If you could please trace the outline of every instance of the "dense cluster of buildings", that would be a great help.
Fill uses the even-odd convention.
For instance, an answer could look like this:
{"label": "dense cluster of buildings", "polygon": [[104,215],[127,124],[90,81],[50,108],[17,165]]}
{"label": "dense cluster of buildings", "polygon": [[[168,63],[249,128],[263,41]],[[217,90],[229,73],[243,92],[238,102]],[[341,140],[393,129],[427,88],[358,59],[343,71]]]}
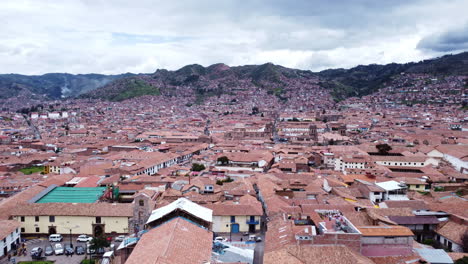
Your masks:
{"label": "dense cluster of buildings", "polygon": [[121,102],[77,100],[51,102],[28,114],[21,114],[4,107],[0,115],[0,259],[19,246],[22,237],[43,237],[57,233],[83,234],[108,237],[127,236],[116,250],[116,263],[389,263],[435,263],[431,256],[442,256],[452,261],[466,256],[468,236],[468,118],[460,103],[466,95],[460,87],[464,77],[435,78],[428,76],[407,74],[395,79],[379,92],[362,98],[352,98],[335,106],[329,96],[322,101],[308,94],[315,86],[307,88],[301,97],[293,97],[286,103],[271,94],[239,89],[245,96],[223,95],[208,98],[200,104],[191,104],[190,97],[147,96]]}

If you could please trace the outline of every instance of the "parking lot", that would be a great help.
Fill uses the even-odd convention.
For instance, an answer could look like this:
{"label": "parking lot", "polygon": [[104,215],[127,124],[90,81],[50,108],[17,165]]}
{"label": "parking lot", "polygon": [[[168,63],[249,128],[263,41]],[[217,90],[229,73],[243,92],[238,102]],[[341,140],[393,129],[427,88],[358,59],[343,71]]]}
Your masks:
{"label": "parking lot", "polygon": [[[70,243],[69,237],[64,237],[64,240],[60,242],[49,242],[47,238],[42,238],[27,240],[25,244],[27,248],[27,256],[13,256],[10,263],[17,263],[21,261],[29,261],[33,260],[30,254],[31,250],[35,247],[40,247],[45,251],[45,247],[50,245],[54,248],[55,243],[59,243],[63,246]],[[70,257],[65,255],[57,255],[45,256],[45,260],[55,261],[56,264],[78,264],[84,259],[86,255],[78,255],[74,254]],[[85,242],[76,242],[76,235],[72,239],[73,247],[80,246],[85,247]],[[119,242],[112,241],[112,244],[115,244],[115,247],[118,247]],[[91,256],[87,255],[88,259]],[[95,255],[93,253],[93,258]],[[44,254],[41,255],[44,256]]]}
{"label": "parking lot", "polygon": [[[31,250],[35,247],[40,247],[44,250],[46,246],[50,245],[53,247],[56,243],[60,243],[63,247],[67,242],[67,244],[71,242],[69,240],[65,240],[61,242],[50,242],[45,238],[36,239],[30,240],[25,242],[27,249],[27,256],[12,256],[12,260],[14,259],[16,263],[23,261],[29,261],[33,260],[30,254]],[[54,261],[58,264],[62,263],[64,264],[68,263],[73,264],[78,264],[84,259],[85,255],[78,255],[74,254],[72,257],[64,255],[54,256],[56,255],[46,256],[45,260],[49,260]],[[72,240],[73,246],[77,246],[80,245],[84,247],[84,243],[77,242]]]}

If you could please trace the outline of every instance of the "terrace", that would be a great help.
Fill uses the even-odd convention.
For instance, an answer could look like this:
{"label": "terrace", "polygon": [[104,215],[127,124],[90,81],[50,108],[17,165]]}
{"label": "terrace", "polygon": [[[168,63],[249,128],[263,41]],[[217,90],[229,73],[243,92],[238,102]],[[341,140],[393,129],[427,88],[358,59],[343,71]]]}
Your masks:
{"label": "terrace", "polygon": [[340,211],[336,210],[316,210],[317,214],[318,214],[323,222],[319,222],[318,229],[319,227],[320,232],[325,234],[330,233],[354,234],[359,234],[358,230]]}

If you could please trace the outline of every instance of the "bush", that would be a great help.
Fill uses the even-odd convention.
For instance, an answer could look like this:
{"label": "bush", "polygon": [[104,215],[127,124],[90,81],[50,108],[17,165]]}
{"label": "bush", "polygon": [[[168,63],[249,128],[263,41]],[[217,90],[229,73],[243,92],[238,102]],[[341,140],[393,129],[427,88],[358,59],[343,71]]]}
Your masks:
{"label": "bush", "polygon": [[455,261],[455,264],[468,264],[468,257],[466,256],[464,256],[464,257]]}
{"label": "bush", "polygon": [[216,183],[218,185],[223,185],[223,183],[228,182],[230,182],[235,181],[230,177],[229,176],[225,179],[221,180],[217,180]]}
{"label": "bush", "polygon": [[229,162],[229,158],[225,156],[221,156],[223,157],[219,157],[217,160],[217,162],[223,165],[227,165]]}
{"label": "bush", "polygon": [[194,163],[193,162],[191,170],[194,171],[198,172],[204,170],[205,168],[206,167],[202,164]]}
{"label": "bush", "polygon": [[426,239],[421,242],[426,245],[431,245],[432,246],[433,245],[435,241],[432,239]]}

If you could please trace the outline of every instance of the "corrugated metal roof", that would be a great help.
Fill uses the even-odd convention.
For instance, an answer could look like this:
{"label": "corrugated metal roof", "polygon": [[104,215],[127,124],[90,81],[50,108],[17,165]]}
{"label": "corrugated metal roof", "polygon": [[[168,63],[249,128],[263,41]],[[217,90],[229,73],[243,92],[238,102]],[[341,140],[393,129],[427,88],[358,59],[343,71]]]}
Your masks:
{"label": "corrugated metal roof", "polygon": [[450,264],[454,263],[453,261],[447,253],[442,249],[437,249],[419,248],[415,248],[415,249],[420,256],[426,260],[431,263]]}
{"label": "corrugated metal roof", "polygon": [[212,222],[212,217],[213,211],[210,209],[199,205],[185,198],[179,198],[179,199],[171,203],[166,206],[153,210],[147,222],[147,224],[161,218],[177,209],[182,210],[195,216],[208,222]]}
{"label": "corrugated metal roof", "polygon": [[107,187],[95,187],[91,188],[83,187],[56,187],[34,203],[93,203],[97,201],[103,194],[106,188]]}

